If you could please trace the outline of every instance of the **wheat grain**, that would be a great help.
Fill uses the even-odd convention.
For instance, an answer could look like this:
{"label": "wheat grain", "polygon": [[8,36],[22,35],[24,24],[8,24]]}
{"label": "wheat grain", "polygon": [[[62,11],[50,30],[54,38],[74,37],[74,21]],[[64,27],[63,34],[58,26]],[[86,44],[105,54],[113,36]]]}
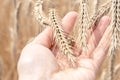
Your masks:
{"label": "wheat grain", "polygon": [[65,38],[63,29],[61,28],[62,26],[59,20],[59,16],[58,18],[57,13],[55,9],[51,9],[49,15],[51,26],[53,29],[53,31],[55,39],[59,46],[61,51],[66,55],[67,55],[68,59],[73,63],[74,63],[74,57],[72,56],[73,52],[71,49],[71,47],[68,43],[66,38]]}
{"label": "wheat grain", "polygon": [[73,37],[69,36],[65,36],[68,42],[68,43],[71,47],[71,48],[75,46],[75,41]]}

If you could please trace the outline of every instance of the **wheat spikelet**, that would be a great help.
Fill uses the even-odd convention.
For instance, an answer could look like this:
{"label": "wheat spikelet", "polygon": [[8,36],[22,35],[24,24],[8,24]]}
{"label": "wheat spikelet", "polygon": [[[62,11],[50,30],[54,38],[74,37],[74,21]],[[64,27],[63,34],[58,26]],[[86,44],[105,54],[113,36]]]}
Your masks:
{"label": "wheat spikelet", "polygon": [[101,7],[96,13],[96,14],[94,15],[90,18],[90,22],[88,23],[90,23],[89,28],[92,28],[97,20],[98,20],[104,15],[108,14],[109,11],[111,7],[111,1],[107,3],[102,6]]}
{"label": "wheat spikelet", "polygon": [[120,25],[119,21],[120,15],[119,17],[120,13],[120,1],[118,0],[113,0],[112,3],[112,10],[111,8],[112,12],[112,24],[111,24],[113,29],[111,41],[110,50],[110,54],[109,67],[109,78],[107,79],[112,80],[114,79],[113,74],[114,76],[114,66],[115,58],[116,54],[115,53],[117,50],[119,46],[120,42],[119,39],[120,41],[119,33],[119,29]]}
{"label": "wheat spikelet", "polygon": [[74,38],[70,36],[66,36],[66,38],[68,42],[68,43],[71,47],[71,48],[75,46],[75,42]]}
{"label": "wheat spikelet", "polygon": [[40,24],[41,25],[44,27],[48,26],[49,25],[50,25],[47,17],[43,11],[43,6],[42,8],[43,4],[43,0],[37,0],[35,3],[34,8],[34,12],[33,10],[34,14],[34,15],[36,19]]}
{"label": "wheat spikelet", "polygon": [[51,26],[53,29],[53,31],[55,39],[59,46],[61,51],[66,55],[67,55],[68,59],[73,63],[74,63],[74,57],[72,56],[73,52],[71,49],[71,47],[68,43],[66,38],[65,38],[63,29],[60,27],[62,26],[58,18],[57,13],[55,9],[51,9],[49,15]]}
{"label": "wheat spikelet", "polygon": [[87,31],[88,33],[89,22],[89,18],[88,11],[87,6],[88,8],[87,3],[87,1],[84,1],[84,0],[79,3],[81,3],[80,6],[81,9],[79,15],[78,19],[78,23],[76,25],[76,29],[74,30],[78,30],[75,32],[78,32],[74,34],[77,35],[75,39],[78,44],[79,42],[78,47],[80,47],[85,51],[87,48],[87,39],[88,35]]}

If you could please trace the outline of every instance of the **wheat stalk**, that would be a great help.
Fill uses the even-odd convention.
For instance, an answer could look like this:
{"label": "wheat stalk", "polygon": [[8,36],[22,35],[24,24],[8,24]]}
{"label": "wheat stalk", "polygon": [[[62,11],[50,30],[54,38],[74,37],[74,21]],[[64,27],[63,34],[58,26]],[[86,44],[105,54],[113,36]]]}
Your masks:
{"label": "wheat stalk", "polygon": [[55,39],[59,46],[61,51],[66,55],[67,55],[69,61],[70,60],[73,64],[75,60],[74,59],[73,54],[72,56],[73,52],[71,49],[71,47],[68,43],[66,38],[65,37],[63,29],[61,28],[62,26],[60,22],[59,17],[58,18],[57,13],[55,9],[51,9],[49,13],[49,15],[51,26],[52,27]]}
{"label": "wheat stalk", "polygon": [[119,32],[120,34],[119,30],[120,24],[119,20],[120,16],[120,1],[118,0],[113,0],[112,3],[112,9],[111,7],[112,13],[112,20],[111,24],[112,22],[111,26],[112,24],[112,29],[113,29],[111,41],[110,50],[110,54],[109,67],[109,74],[110,74],[108,79],[111,80],[115,79],[114,78],[113,76],[114,74],[114,65],[116,53],[115,53],[117,50],[119,46],[120,42],[119,39],[120,41]]}
{"label": "wheat stalk", "polygon": [[107,71],[105,68],[104,71],[103,69],[100,77],[100,80],[106,80],[108,78]]}
{"label": "wheat stalk", "polygon": [[[17,48],[18,48],[17,41],[18,41],[18,17],[17,17],[19,13],[19,8],[20,8],[21,2],[20,1],[16,3],[16,5],[14,6],[14,10],[13,13],[11,14],[11,18],[14,19],[11,21],[11,23],[10,23],[10,38],[11,38],[11,44],[10,44],[10,48],[11,48],[11,59],[12,59],[12,65],[11,68],[14,68],[14,72],[16,72],[16,75],[17,75],[17,71],[15,71],[17,65]],[[6,75],[6,79],[9,79],[9,77],[11,77],[10,75],[13,75],[14,73],[11,73],[9,74],[9,71],[8,74]],[[13,72],[12,69],[10,71],[12,71]],[[17,76],[16,77],[17,77]]]}
{"label": "wheat stalk", "polygon": [[18,38],[18,17],[17,17],[19,13],[19,10],[18,12],[21,2],[19,2],[15,4],[17,5],[13,7],[15,8],[12,14],[11,15],[12,20],[13,19],[10,23],[10,29],[9,27],[10,32],[11,44],[10,42],[11,53],[12,59],[11,57],[13,64],[14,62],[13,66],[15,66],[17,62],[17,57],[16,59],[17,55],[17,43],[16,45]]}
{"label": "wheat stalk", "polygon": [[2,57],[0,55],[0,80],[2,80],[3,69],[3,65],[4,63]]}

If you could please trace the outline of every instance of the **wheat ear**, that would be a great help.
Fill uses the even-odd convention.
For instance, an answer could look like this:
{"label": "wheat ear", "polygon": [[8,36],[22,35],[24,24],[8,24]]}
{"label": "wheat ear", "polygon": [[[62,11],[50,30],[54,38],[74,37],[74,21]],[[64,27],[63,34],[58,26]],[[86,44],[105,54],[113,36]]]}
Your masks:
{"label": "wheat ear", "polygon": [[74,56],[71,54],[73,54],[73,50],[72,52],[71,47],[67,41],[67,39],[65,37],[64,32],[62,28],[62,26],[60,22],[59,18],[55,9],[51,9],[49,12],[49,15],[51,26],[52,27],[55,39],[60,48],[61,51],[66,55],[67,55],[68,59],[73,63],[74,63]]}
{"label": "wheat ear", "polygon": [[104,15],[108,14],[109,11],[111,7],[111,1],[109,1],[109,2],[105,4],[102,6],[101,7],[96,13],[97,14],[95,14],[90,18],[90,22],[88,23],[90,23],[89,28],[92,28],[97,20],[98,20]]}
{"label": "wheat ear", "polygon": [[34,7],[34,11],[33,11],[35,18],[40,24],[41,25],[44,27],[51,25],[50,24],[47,17],[43,11],[43,0],[37,0],[35,3]]}
{"label": "wheat ear", "polygon": [[88,49],[87,48],[87,41],[88,33],[87,35],[89,24],[89,18],[88,11],[87,6],[88,8],[87,3],[87,1],[84,1],[84,0],[79,3],[81,3],[80,6],[81,10],[80,11],[82,12],[79,13],[78,22],[79,20],[77,27],[78,25],[78,34],[77,32],[78,35],[76,39],[76,42],[80,44],[77,45],[82,48],[84,50]]}
{"label": "wheat ear", "polygon": [[110,72],[109,76],[109,80],[113,80],[114,76],[113,78],[114,72],[114,66],[115,58],[116,54],[115,53],[117,50],[119,46],[120,42],[119,40],[120,40],[119,34],[120,32],[119,30],[120,24],[119,20],[120,16],[120,1],[118,0],[113,0],[112,3],[112,9],[111,7],[112,13],[112,20],[111,24],[112,22],[112,27],[113,29],[111,41],[110,50],[110,54],[109,67],[109,74]]}

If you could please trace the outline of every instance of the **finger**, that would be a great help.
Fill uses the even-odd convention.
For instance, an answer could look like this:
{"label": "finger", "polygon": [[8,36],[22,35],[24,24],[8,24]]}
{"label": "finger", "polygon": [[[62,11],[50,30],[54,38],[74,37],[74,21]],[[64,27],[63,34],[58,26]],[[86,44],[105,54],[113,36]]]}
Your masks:
{"label": "finger", "polygon": [[[52,29],[50,28],[45,29],[42,33],[41,33],[37,36],[33,42],[44,46],[48,48],[52,48],[51,47],[53,40],[53,36]],[[68,32],[69,33],[72,29],[74,25],[77,15],[77,13],[75,12],[70,12],[63,18],[62,22],[63,28],[65,31],[66,32]]]}
{"label": "finger", "polygon": [[94,49],[95,49],[98,44],[106,29],[109,25],[110,23],[110,18],[108,16],[104,16],[104,18],[103,16],[99,23],[97,27],[92,34],[92,35],[89,40],[88,45],[88,54],[91,54]]}
{"label": "finger", "polygon": [[106,55],[110,44],[112,32],[112,29],[110,25],[105,32],[97,47],[94,51],[92,55],[93,59],[96,63],[98,66],[99,67],[103,61],[105,57],[105,55]]}
{"label": "finger", "polygon": [[39,44],[44,46],[48,48],[50,48],[52,44],[53,40],[52,36],[53,37],[52,29],[51,28],[47,28],[42,32],[34,39],[33,43]]}
{"label": "finger", "polygon": [[76,19],[78,15],[76,12],[72,11],[73,12],[69,12],[63,19],[62,22],[62,26],[66,33],[70,33],[72,30],[74,26]]}

